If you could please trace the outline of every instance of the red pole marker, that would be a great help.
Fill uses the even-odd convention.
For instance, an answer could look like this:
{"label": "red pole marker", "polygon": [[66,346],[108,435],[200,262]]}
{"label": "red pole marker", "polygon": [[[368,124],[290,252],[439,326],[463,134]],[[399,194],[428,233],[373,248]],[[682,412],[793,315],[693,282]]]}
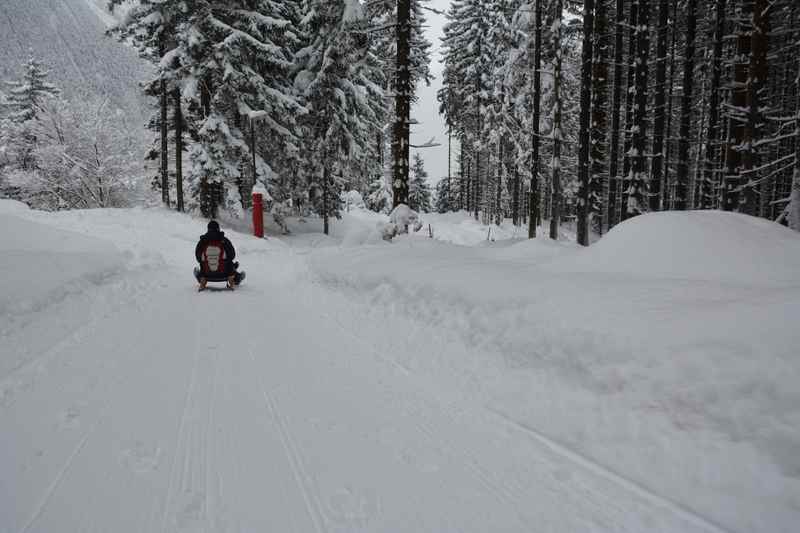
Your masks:
{"label": "red pole marker", "polygon": [[263,198],[261,193],[253,193],[253,226],[254,236],[260,238],[264,238],[263,211]]}

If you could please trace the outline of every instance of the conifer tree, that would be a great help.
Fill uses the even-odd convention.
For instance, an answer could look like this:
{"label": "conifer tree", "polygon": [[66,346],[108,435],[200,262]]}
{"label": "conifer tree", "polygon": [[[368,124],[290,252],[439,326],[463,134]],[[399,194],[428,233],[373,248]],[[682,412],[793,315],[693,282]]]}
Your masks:
{"label": "conifer tree", "polygon": [[[148,125],[150,129],[158,131],[158,144],[148,153],[148,159],[160,159],[160,182],[155,183],[161,190],[164,205],[170,205],[168,173],[168,109],[171,92],[176,80],[172,72],[174,64],[165,65],[162,60],[169,56],[174,59],[177,35],[180,24],[186,20],[187,6],[174,1],[142,0],[130,8],[123,22],[109,30],[109,34],[116,36],[119,40],[133,44],[141,57],[157,65],[155,76],[145,82],[145,94],[158,99],[158,115],[152,118]],[[110,11],[123,4],[125,0],[109,0]],[[183,156],[176,151],[176,163]],[[182,142],[176,137],[176,145]],[[178,202],[184,204],[182,198]]]}
{"label": "conifer tree", "polygon": [[36,119],[37,115],[44,100],[59,96],[62,92],[51,83],[47,81],[48,72],[42,63],[31,56],[24,67],[24,74],[20,81],[6,82],[9,87],[4,106],[4,114],[14,122],[21,123]]}
{"label": "conifer tree", "polygon": [[[269,163],[270,156],[279,152],[293,153],[298,149],[294,125],[304,111],[293,95],[290,74],[293,67],[293,49],[297,42],[287,3],[280,4],[266,0],[225,2],[206,0],[194,0],[189,18],[180,30],[177,52],[183,97],[192,113],[198,139],[190,149],[188,179],[193,198],[207,198],[208,187],[217,182],[223,197],[212,198],[210,205],[203,205],[206,216],[212,216],[220,200],[227,208],[236,210],[247,206],[253,184],[253,161],[255,165],[255,177],[270,186],[274,169]],[[256,127],[260,137],[269,140],[269,151],[252,153]]]}
{"label": "conifer tree", "polygon": [[431,191],[428,182],[428,174],[424,167],[424,162],[419,153],[415,153],[411,169],[412,175],[409,186],[409,207],[418,212],[426,213],[431,211]]}
{"label": "conifer tree", "polygon": [[39,117],[47,100],[59,97],[61,91],[51,83],[47,81],[48,72],[42,63],[31,56],[24,66],[24,72],[21,80],[6,82],[9,88],[2,111],[6,118],[4,124],[0,124],[2,131],[0,145],[7,155],[12,154],[13,164],[23,171],[36,169],[36,158],[35,151],[38,143],[35,123]]}
{"label": "conifer tree", "polygon": [[308,161],[309,184],[315,192],[313,201],[318,212],[324,217],[324,233],[328,233],[328,217],[339,215],[339,198],[338,191],[342,173],[355,161],[363,161],[384,120],[383,89],[383,73],[380,63],[371,51],[368,28],[358,3],[349,1],[306,0],[304,26],[307,34],[313,36],[310,44],[299,51],[297,58],[300,69],[295,80],[295,86],[299,88],[302,100],[309,111],[302,124],[306,134],[303,145],[303,153]]}

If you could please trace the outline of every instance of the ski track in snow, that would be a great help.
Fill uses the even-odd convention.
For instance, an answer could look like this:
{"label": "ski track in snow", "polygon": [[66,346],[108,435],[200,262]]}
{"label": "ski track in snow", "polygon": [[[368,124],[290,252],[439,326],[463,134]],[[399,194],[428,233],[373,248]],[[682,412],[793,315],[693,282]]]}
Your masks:
{"label": "ski track in snow", "polygon": [[[322,310],[313,304],[319,292],[328,290],[306,278],[303,256],[277,246],[262,254],[246,252],[261,245],[234,234],[249,280],[235,293],[197,294],[192,287],[190,237],[175,234],[157,241],[167,263],[157,279],[100,286],[97,290],[117,291],[123,302],[115,308],[100,298],[87,321],[52,347],[5,375],[3,383],[38,368],[41,374],[0,410],[0,433],[9,436],[8,452],[0,457],[0,512],[0,531],[26,533],[36,531],[298,531],[476,531],[593,531],[732,532],[689,508],[661,496],[562,445],[543,432],[516,421],[487,405],[448,402],[411,370],[335,317],[349,309]],[[141,247],[151,235],[145,227],[118,244],[122,249]],[[112,236],[127,227],[125,219],[97,227]],[[363,328],[373,330],[392,326],[364,318]]]}

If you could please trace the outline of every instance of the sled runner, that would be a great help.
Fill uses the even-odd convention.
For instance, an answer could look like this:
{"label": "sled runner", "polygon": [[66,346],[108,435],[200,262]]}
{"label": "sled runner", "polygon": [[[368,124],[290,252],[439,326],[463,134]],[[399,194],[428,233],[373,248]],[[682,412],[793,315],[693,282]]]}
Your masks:
{"label": "sled runner", "polygon": [[195,278],[199,284],[198,292],[199,291],[207,290],[209,282],[215,282],[226,283],[226,288],[229,290],[234,290],[245,278],[245,272],[236,272],[232,275],[229,276],[224,273],[220,274],[210,273],[203,273],[200,268],[195,267],[194,272]]}

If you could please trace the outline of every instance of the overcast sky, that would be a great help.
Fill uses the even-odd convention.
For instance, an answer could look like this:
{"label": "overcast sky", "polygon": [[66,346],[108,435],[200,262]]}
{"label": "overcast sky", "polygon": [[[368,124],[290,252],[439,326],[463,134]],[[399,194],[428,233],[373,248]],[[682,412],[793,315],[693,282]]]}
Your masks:
{"label": "overcast sky", "polygon": [[[441,85],[441,76],[442,68],[440,50],[442,31],[445,21],[445,17],[426,10],[428,25],[426,29],[428,40],[432,43],[431,64],[431,71],[435,78],[429,87],[423,85],[418,88],[419,101],[412,109],[412,117],[420,123],[412,126],[411,132],[411,144],[422,144],[434,137],[437,142],[442,143],[439,147],[423,149],[419,151],[424,160],[431,184],[435,184],[440,179],[447,176],[447,133],[443,118],[438,111],[439,106],[435,96]],[[451,0],[430,0],[426,5],[441,11],[447,11]],[[411,148],[411,157],[417,151]]]}

